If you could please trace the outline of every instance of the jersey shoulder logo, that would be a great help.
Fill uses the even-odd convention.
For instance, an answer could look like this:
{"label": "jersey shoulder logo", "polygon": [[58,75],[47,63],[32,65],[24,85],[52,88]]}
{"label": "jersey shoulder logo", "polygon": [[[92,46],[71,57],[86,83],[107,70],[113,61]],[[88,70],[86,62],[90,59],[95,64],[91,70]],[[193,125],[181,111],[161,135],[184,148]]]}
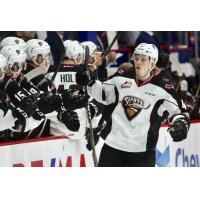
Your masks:
{"label": "jersey shoulder logo", "polygon": [[125,82],[121,84],[121,88],[130,88],[132,86],[132,82],[130,81],[125,81]]}
{"label": "jersey shoulder logo", "polygon": [[17,49],[16,52],[18,54],[20,54],[20,50]]}
{"label": "jersey shoulder logo", "polygon": [[39,47],[40,46],[43,46],[43,43],[42,42],[38,42]]}
{"label": "jersey shoulder logo", "polygon": [[165,84],[165,88],[168,89],[174,89],[174,85],[172,84]]}
{"label": "jersey shoulder logo", "polygon": [[16,44],[19,44],[19,40],[17,38],[15,41]]}

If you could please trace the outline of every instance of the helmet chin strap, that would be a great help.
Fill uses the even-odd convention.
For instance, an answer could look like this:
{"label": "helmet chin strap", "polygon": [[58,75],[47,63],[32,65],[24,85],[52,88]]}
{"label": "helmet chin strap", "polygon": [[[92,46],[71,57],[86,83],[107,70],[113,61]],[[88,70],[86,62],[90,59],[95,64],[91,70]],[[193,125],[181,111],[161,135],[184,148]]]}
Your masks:
{"label": "helmet chin strap", "polygon": [[40,64],[39,64],[34,60],[33,59],[34,65],[35,63],[37,67],[44,67],[46,69],[46,73],[48,71],[50,64],[51,63],[48,63],[47,59],[43,59],[45,60]]}
{"label": "helmet chin strap", "polygon": [[80,65],[82,62],[81,58],[78,62],[78,60],[77,57],[74,61],[76,65]]}
{"label": "helmet chin strap", "polygon": [[16,78],[20,75],[22,70],[22,66],[19,66],[18,70],[16,71],[12,71],[11,66],[8,66],[8,69],[5,71],[8,73],[14,78]]}
{"label": "helmet chin strap", "polygon": [[157,64],[152,63],[150,63],[150,65],[153,64],[153,67],[152,68],[150,67],[150,72],[152,72],[156,65]]}
{"label": "helmet chin strap", "polygon": [[2,76],[0,78],[0,82],[3,82],[5,76],[5,72],[2,72]]}
{"label": "helmet chin strap", "polygon": [[46,64],[45,60],[41,63],[40,64],[38,63],[34,60],[33,61],[36,66],[41,66]]}

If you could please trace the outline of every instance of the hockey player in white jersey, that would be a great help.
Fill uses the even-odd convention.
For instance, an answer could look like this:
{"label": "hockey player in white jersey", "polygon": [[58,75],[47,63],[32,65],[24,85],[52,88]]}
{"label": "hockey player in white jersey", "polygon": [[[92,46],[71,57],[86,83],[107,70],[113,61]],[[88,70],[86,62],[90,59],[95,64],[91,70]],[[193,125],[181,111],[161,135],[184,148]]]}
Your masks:
{"label": "hockey player in white jersey", "polygon": [[88,94],[106,105],[114,104],[115,106],[111,115],[112,122],[111,126],[111,130],[105,141],[105,143],[102,149],[99,161],[99,166],[122,166],[155,166],[155,148],[157,143],[159,130],[162,121],[167,116],[170,126],[168,130],[174,142],[183,141],[187,136],[190,124],[185,105],[177,96],[171,84],[163,82],[160,78],[152,73],[158,59],[158,50],[153,44],[140,43],[135,49],[131,59],[134,61],[135,70],[130,73],[126,73],[121,76],[117,76],[103,83],[96,80],[91,80],[84,74],[78,74],[76,81],[80,84],[87,84]]}

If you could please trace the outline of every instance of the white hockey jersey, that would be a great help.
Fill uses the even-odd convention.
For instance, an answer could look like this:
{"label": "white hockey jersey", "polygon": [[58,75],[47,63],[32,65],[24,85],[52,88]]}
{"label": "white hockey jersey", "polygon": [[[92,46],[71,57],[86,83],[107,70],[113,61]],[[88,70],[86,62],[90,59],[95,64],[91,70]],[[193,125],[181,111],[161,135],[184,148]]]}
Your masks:
{"label": "white hockey jersey", "polygon": [[15,122],[17,119],[13,117],[12,113],[13,112],[9,109],[5,115],[4,116],[4,111],[0,109],[0,122],[1,120],[0,127],[0,131],[4,130],[9,129],[15,126]]}
{"label": "white hockey jersey", "polygon": [[116,105],[111,116],[112,121],[111,130],[105,141],[106,144],[116,149],[128,152],[143,152],[149,149],[153,149],[156,147],[160,125],[166,114],[170,120],[180,117],[186,117],[183,113],[187,114],[185,105],[177,97],[172,85],[168,83],[164,83],[159,77],[153,77],[148,83],[139,85],[134,77],[136,75],[132,72],[123,76],[117,76],[107,81],[102,84],[100,81],[96,81],[92,87],[88,87],[88,94],[95,98],[98,102],[108,105],[112,103]]}

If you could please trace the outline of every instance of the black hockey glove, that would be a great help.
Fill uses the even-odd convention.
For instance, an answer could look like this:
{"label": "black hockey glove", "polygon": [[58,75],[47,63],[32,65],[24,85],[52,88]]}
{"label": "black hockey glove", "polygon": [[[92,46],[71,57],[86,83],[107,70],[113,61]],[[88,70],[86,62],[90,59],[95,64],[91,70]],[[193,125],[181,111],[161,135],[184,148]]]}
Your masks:
{"label": "black hockey glove", "polygon": [[66,127],[70,130],[75,132],[79,130],[80,126],[80,124],[77,113],[73,111],[67,110],[65,110],[59,113],[58,114],[57,116],[58,120],[64,124],[65,124]]}
{"label": "black hockey glove", "polygon": [[24,97],[23,99],[22,97],[19,108],[25,112],[28,116],[29,117],[31,117],[35,112],[37,108],[37,103],[33,101],[34,100],[30,97]]}
{"label": "black hockey glove", "polygon": [[[101,131],[105,126],[107,124],[103,123],[100,123],[97,128],[94,128],[93,131],[94,139],[95,147],[98,142],[101,135]],[[86,147],[89,151],[92,150],[91,140],[90,137],[90,132],[88,127],[87,129],[86,138],[87,142]]]}
{"label": "black hockey glove", "polygon": [[4,113],[5,116],[7,112],[9,107],[9,102],[10,102],[9,98],[5,92],[0,90],[0,108]]}
{"label": "black hockey glove", "polygon": [[[106,139],[102,137],[102,129],[103,131],[106,126],[106,121],[105,121],[101,119],[99,122],[98,127],[93,129],[94,139],[95,147],[98,142],[100,137],[100,136],[104,139]],[[86,138],[87,142],[86,147],[89,151],[93,149],[92,148],[91,142],[89,129],[87,127]]]}
{"label": "black hockey glove", "polygon": [[169,68],[169,61],[170,63],[169,59],[169,55],[165,53],[163,53],[159,55],[158,60],[156,64],[159,68],[169,69],[167,68]]}
{"label": "black hockey glove", "polygon": [[86,85],[91,86],[95,83],[95,81],[94,76],[90,77],[92,78],[90,79],[86,71],[80,71],[76,73],[76,83],[82,86],[88,86]]}
{"label": "black hockey glove", "polygon": [[56,111],[60,108],[62,104],[62,100],[60,96],[61,95],[54,94],[50,94],[52,95],[49,95],[42,97],[38,100],[38,107],[41,112],[45,114],[50,113],[54,111]]}
{"label": "black hockey glove", "polygon": [[183,140],[186,139],[189,127],[188,122],[184,119],[186,118],[180,118],[176,120],[175,120],[172,125],[171,124],[167,131],[169,132],[174,142],[178,142]]}
{"label": "black hockey glove", "polygon": [[80,94],[76,95],[72,93],[74,93],[73,90],[64,90],[64,92],[62,94],[62,99],[64,107],[69,110],[73,110],[81,108],[86,107],[88,102],[89,96],[86,94]]}
{"label": "black hockey glove", "polygon": [[38,109],[40,108],[37,108],[35,113],[34,113],[32,117],[33,117],[33,119],[40,121],[41,119],[45,119],[45,114]]}
{"label": "black hockey glove", "polygon": [[91,114],[91,118],[95,117],[99,115],[104,111],[105,107],[106,106],[98,102],[94,99],[93,100],[89,102],[90,110]]}
{"label": "black hockey glove", "polygon": [[97,112],[97,108],[94,104],[90,103],[89,102],[89,106],[91,117],[92,120],[95,115],[96,117]]}
{"label": "black hockey glove", "polygon": [[18,107],[11,106],[12,104],[10,106],[12,113],[13,117],[18,119],[19,121],[23,121],[29,117],[28,114]]}

